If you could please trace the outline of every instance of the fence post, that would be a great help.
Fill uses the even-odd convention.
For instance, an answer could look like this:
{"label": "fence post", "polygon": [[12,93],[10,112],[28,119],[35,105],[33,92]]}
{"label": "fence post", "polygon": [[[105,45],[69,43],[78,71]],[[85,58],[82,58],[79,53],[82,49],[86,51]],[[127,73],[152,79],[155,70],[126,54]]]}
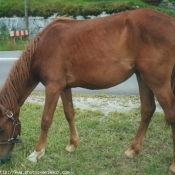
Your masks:
{"label": "fence post", "polygon": [[28,15],[28,0],[25,0],[25,27],[29,34],[29,28]]}

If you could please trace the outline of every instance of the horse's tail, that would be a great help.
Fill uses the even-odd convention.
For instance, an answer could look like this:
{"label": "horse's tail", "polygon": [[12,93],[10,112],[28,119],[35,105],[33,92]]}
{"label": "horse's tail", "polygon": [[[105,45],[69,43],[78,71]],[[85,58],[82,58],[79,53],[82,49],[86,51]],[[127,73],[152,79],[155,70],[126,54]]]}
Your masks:
{"label": "horse's tail", "polygon": [[171,84],[172,90],[175,96],[175,64],[172,71],[171,80]]}

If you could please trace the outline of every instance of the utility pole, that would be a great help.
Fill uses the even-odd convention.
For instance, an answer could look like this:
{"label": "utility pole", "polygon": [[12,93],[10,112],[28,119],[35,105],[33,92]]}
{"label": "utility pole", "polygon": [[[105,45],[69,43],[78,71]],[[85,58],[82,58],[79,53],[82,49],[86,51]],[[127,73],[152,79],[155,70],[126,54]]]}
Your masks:
{"label": "utility pole", "polygon": [[25,27],[27,31],[28,29],[28,34],[29,32],[29,28],[28,15],[28,0],[24,0],[25,2]]}

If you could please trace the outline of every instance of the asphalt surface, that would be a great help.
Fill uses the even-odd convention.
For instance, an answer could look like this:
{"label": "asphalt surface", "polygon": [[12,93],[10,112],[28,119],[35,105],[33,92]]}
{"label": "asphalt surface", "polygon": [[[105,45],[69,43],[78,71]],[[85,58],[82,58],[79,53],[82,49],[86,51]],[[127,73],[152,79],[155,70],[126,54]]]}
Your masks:
{"label": "asphalt surface", "polygon": [[[91,94],[99,94],[118,95],[135,95],[139,93],[138,88],[138,86],[135,75],[134,75],[124,82],[114,87],[108,89],[98,90],[89,90],[81,88],[72,88],[72,91],[76,93]],[[21,51],[0,51],[0,87],[2,87],[3,83],[4,83],[9,72],[14,62],[14,61],[18,59],[21,53]],[[44,91],[44,86],[40,83],[35,89],[35,91]]]}

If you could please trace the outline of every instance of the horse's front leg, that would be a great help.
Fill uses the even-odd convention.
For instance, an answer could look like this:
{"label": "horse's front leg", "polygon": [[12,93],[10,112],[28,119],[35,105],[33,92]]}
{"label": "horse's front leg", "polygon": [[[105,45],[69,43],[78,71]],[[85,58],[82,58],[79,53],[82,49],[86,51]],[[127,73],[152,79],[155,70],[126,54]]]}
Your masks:
{"label": "horse's front leg", "polygon": [[62,88],[58,87],[58,84],[52,83],[51,83],[46,86],[45,103],[44,109],[42,117],[41,126],[41,131],[38,143],[35,150],[28,158],[29,160],[33,162],[37,162],[37,160],[38,160],[44,155],[45,151],[45,146],[48,132],[50,125],[51,127],[54,112],[58,101],[59,95],[61,94]]}
{"label": "horse's front leg", "polygon": [[79,141],[79,139],[75,124],[74,120],[74,116],[75,114],[73,106],[72,97],[71,89],[66,89],[62,92],[61,96],[64,109],[64,112],[67,120],[69,124],[70,130],[70,142],[66,148],[67,151],[72,152],[77,148]]}
{"label": "horse's front leg", "polygon": [[140,94],[141,106],[141,122],[134,140],[133,141],[130,147],[126,152],[125,150],[125,155],[130,158],[132,158],[140,153],[140,152],[142,148],[142,142],[147,130],[149,124],[151,120],[151,118],[155,110],[155,106],[154,95],[150,88],[147,85],[142,79],[140,76],[139,72],[137,75],[137,79],[138,81]]}

